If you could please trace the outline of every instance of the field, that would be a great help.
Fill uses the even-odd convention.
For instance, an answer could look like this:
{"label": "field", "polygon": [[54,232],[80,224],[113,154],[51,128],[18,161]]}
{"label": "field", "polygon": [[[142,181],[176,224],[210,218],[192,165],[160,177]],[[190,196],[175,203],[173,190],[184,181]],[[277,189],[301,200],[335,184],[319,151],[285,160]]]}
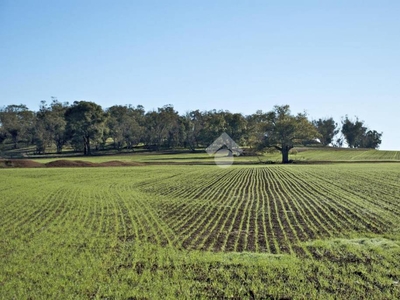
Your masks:
{"label": "field", "polygon": [[400,298],[400,165],[396,163],[354,164],[233,166],[225,169],[206,165],[154,165],[131,167],[85,168],[4,169],[0,171],[0,299],[70,298],[96,299],[227,298],[283,299],[316,298],[358,298],[393,299]]}
{"label": "field", "polygon": [[[175,151],[171,151],[161,154],[157,152],[146,152],[141,149],[136,149],[134,152],[126,150],[120,152],[115,150],[99,151],[94,156],[84,157],[79,153],[72,153],[68,151],[61,155],[54,154],[38,155],[34,155],[34,148],[21,145],[19,149],[10,149],[9,144],[7,149],[0,149],[0,156],[7,159],[14,158],[21,158],[30,159],[40,163],[47,163],[56,160],[83,160],[95,163],[102,163],[111,161],[134,162],[153,164],[207,164],[209,165],[214,164],[214,157],[210,156],[202,149],[197,149],[197,153],[190,153],[184,149],[179,149]],[[367,149],[357,149],[322,147],[310,147],[298,148],[291,150],[290,159],[298,163],[331,162],[400,162],[400,151],[390,151]],[[282,158],[279,152],[274,152],[256,156],[241,156],[235,158],[235,164],[256,164],[261,162],[274,163],[280,162]],[[248,148],[246,152],[251,152]]]}

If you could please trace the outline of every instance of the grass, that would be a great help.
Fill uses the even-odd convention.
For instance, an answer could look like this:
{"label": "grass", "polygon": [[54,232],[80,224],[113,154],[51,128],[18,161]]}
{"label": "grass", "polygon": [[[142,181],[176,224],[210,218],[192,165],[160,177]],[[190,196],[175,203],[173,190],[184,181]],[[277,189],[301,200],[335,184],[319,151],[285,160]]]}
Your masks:
{"label": "grass", "polygon": [[[24,144],[20,144],[20,149],[12,149],[12,145],[4,144],[1,147],[0,157],[9,158],[22,158],[31,159],[37,162],[46,163],[61,159],[70,160],[82,160],[97,163],[102,163],[112,161],[135,162],[153,164],[205,164],[210,165],[214,164],[214,157],[207,154],[204,149],[197,149],[197,153],[191,153],[184,149],[179,149],[172,153],[167,151],[163,153],[157,152],[148,152],[141,148],[134,151],[129,150],[125,150],[121,152],[111,149],[95,152],[95,155],[88,157],[83,156],[79,153],[75,153],[67,147],[62,155],[55,155],[55,148],[49,148],[50,154],[42,155],[33,155],[35,149],[33,145],[28,147]],[[290,159],[296,162],[301,163],[336,162],[400,162],[400,151],[373,150],[371,149],[357,149],[322,147],[296,147],[291,152]],[[272,163],[278,163],[282,160],[280,152],[274,152],[256,156],[245,156],[235,157],[234,164],[258,164],[263,162]]]}
{"label": "grass", "polygon": [[396,164],[366,164],[239,166],[223,169],[213,166],[187,165],[104,168],[2,169],[0,173],[0,299],[68,298],[75,299],[185,299],[199,298],[328,299],[347,298],[396,299],[400,297],[400,198],[400,171]]}
{"label": "grass", "polygon": [[325,149],[308,149],[304,151],[298,151],[297,154],[292,156],[292,159],[296,160],[317,161],[383,161],[400,161],[400,151],[387,151],[383,150],[361,149],[348,149],[330,148]]}
{"label": "grass", "polygon": [[[294,151],[295,154],[290,154],[290,159],[301,162],[303,161],[318,162],[330,161],[331,162],[378,161],[400,161],[400,151],[391,151],[356,149],[342,149],[338,150],[333,148],[326,149],[318,149],[306,148],[306,150]],[[140,162],[157,163],[210,164],[214,164],[214,157],[204,152],[196,153],[181,153],[173,154],[145,153],[131,153],[119,155],[118,154],[110,156],[75,157],[65,158],[73,160],[79,159],[94,162],[105,162],[111,160],[131,161]],[[251,163],[256,164],[261,162],[281,162],[281,155],[277,152],[272,153],[268,153],[258,156],[245,156],[235,157],[234,162],[237,164],[246,163]],[[56,160],[56,158],[39,159],[34,160],[43,163]]]}

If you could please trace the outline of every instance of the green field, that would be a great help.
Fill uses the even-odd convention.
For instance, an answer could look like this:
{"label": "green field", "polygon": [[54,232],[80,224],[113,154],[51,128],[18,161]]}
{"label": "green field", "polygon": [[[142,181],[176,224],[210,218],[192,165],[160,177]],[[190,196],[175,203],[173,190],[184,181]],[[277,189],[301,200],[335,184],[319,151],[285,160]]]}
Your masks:
{"label": "green field", "polygon": [[352,161],[394,161],[400,161],[400,151],[386,151],[370,149],[363,149],[331,148],[323,149],[323,148],[312,150],[306,148],[297,150],[297,154],[290,157],[295,160],[318,161],[345,161],[343,162]]}
{"label": "green field", "polygon": [[222,169],[215,166],[192,165],[91,168],[4,169],[0,171],[0,299],[80,298],[85,299],[163,299],[225,298],[248,299],[357,298],[396,299],[400,297],[400,169],[397,163],[364,164],[238,166]]}
{"label": "green field", "polygon": [[[164,154],[143,152],[108,155],[97,155],[88,157],[80,156],[61,156],[40,158],[41,156],[25,157],[41,163],[47,163],[53,161],[62,159],[69,160],[82,160],[97,163],[112,161],[137,162],[155,164],[171,163],[180,164],[203,164],[214,165],[214,157],[209,155],[204,151],[200,150],[196,153],[184,153],[178,152],[175,154]],[[400,151],[388,151],[365,149],[329,148],[295,148],[290,156],[290,159],[300,163],[325,162],[394,162],[400,162]],[[281,161],[281,156],[279,152],[267,153],[257,156],[243,156],[235,157],[235,164],[257,164],[267,162],[273,162],[277,163]]]}

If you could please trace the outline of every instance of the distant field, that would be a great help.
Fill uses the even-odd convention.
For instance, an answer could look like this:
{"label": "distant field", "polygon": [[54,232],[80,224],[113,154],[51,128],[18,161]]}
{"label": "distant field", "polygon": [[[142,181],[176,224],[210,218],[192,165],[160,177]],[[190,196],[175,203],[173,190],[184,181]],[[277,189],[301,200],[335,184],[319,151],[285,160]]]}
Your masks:
{"label": "distant field", "polygon": [[[72,152],[72,149],[66,148],[64,153],[60,155],[54,153],[55,149],[49,149],[50,154],[38,155],[33,154],[35,150],[33,146],[27,147],[21,144],[19,149],[10,149],[11,145],[3,145],[0,153],[0,157],[7,159],[12,158],[16,159],[21,158],[30,159],[42,163],[46,163],[58,160],[81,160],[96,163],[102,163],[110,161],[135,162],[153,164],[214,164],[214,157],[208,155],[204,149],[197,149],[197,153],[191,153],[186,149],[182,149],[160,152],[149,152],[142,148],[130,152],[126,149],[121,152],[111,149],[95,152],[93,156],[85,157],[80,153]],[[393,151],[366,149],[332,148],[333,147],[298,147],[291,150],[290,159],[299,163],[330,162],[379,162],[383,161],[392,162],[400,162],[400,151]],[[282,159],[280,153],[276,152],[255,156],[245,156],[235,157],[235,164],[279,163]],[[252,152],[247,149],[247,153]]]}
{"label": "distant field", "polygon": [[[351,299],[367,297],[378,299],[395,299],[400,297],[400,169],[397,164],[365,164],[236,166],[224,169],[213,166],[157,166],[57,169],[5,169],[0,171],[0,298],[77,298],[87,299],[182,298],[210,297],[215,298],[336,298]],[[147,161],[152,155],[143,155]],[[191,157],[188,153],[183,159]]]}
{"label": "distant field", "polygon": [[[293,151],[294,154],[290,155],[290,159],[299,162],[340,162],[389,161],[400,161],[400,151],[365,150],[355,149],[339,149],[331,148],[314,150],[314,149],[301,148]],[[97,155],[89,157],[77,156],[79,157],[72,157],[36,158],[32,159],[38,162],[45,163],[59,159],[76,160],[83,160],[98,163],[116,160],[129,162],[162,163],[193,164],[214,164],[214,158],[202,151],[197,153],[159,154],[161,153],[137,153],[109,155]],[[241,156],[235,158],[235,164],[258,164],[261,162],[281,162],[281,157],[280,153],[267,154],[257,156]]]}
{"label": "distant field", "polygon": [[303,151],[299,150],[297,154],[292,156],[292,159],[297,160],[333,161],[377,161],[381,160],[394,161],[400,161],[400,151],[371,150],[357,149],[341,149],[329,148],[327,149],[309,150]]}

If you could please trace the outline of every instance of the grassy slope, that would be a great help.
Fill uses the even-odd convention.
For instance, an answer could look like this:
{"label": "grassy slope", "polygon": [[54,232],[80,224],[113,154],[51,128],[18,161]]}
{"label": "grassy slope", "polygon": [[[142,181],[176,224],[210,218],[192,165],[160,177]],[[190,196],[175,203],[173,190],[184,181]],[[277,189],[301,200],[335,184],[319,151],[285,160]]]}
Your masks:
{"label": "grassy slope", "polygon": [[295,160],[325,161],[382,161],[400,161],[400,151],[371,150],[359,149],[341,149],[330,148],[326,149],[323,149],[300,151],[295,155],[292,155],[291,158]]}
{"label": "grassy slope", "polygon": [[[326,299],[333,298],[354,299],[358,298],[395,299],[400,297],[400,228],[388,228],[387,233],[381,235],[367,234],[355,234],[347,239],[332,239],[308,241],[303,244],[317,254],[316,258],[300,257],[293,255],[272,255],[264,253],[215,253],[183,250],[167,244],[162,246],[162,239],[155,242],[131,240],[130,233],[141,229],[129,220],[135,220],[148,229],[142,236],[149,236],[156,224],[149,221],[154,215],[145,212],[149,203],[156,203],[160,198],[140,192],[138,187],[155,182],[160,182],[176,173],[186,173],[186,166],[162,167],[150,166],[138,168],[82,169],[12,169],[0,171],[0,208],[3,213],[0,230],[0,298],[8,299],[15,298],[108,298],[125,299],[129,297],[142,297],[152,299],[163,299],[205,297],[220,298],[225,297],[248,298],[312,298]],[[365,164],[356,167],[365,173],[372,168],[398,175],[397,166],[388,164],[376,165]],[[351,168],[346,165],[335,165],[331,173],[344,174]],[[217,168],[211,167],[201,167],[205,175]],[[393,189],[398,181],[387,181],[387,187]],[[328,166],[319,172],[328,170]]]}
{"label": "grassy slope", "polygon": [[[336,150],[336,149],[318,149],[317,150],[311,149],[306,150],[302,149],[289,156],[291,160],[303,162],[304,161],[314,162],[323,161],[339,161],[343,162],[366,161],[400,161],[400,151],[363,150],[347,149]],[[214,158],[205,153],[201,152],[199,153],[160,154],[154,153],[134,153],[130,154],[98,156],[85,157],[81,156],[77,157],[67,157],[61,159],[74,160],[84,160],[94,162],[104,162],[114,160],[142,162],[157,163],[177,163],[200,164],[214,164]],[[253,156],[243,156],[234,158],[235,163],[252,163],[256,164],[262,161],[280,162],[281,158],[280,153],[272,153],[257,157]],[[36,158],[35,161],[43,163],[56,160],[61,158]]]}
{"label": "grassy slope", "polygon": [[[38,162],[45,163],[59,159],[74,160],[83,160],[98,163],[114,160],[132,162],[163,163],[214,164],[214,158],[209,156],[204,150],[197,153],[192,153],[164,154],[145,152],[141,149],[133,153],[119,153],[114,150],[101,151],[90,157],[85,157],[78,153],[73,153],[71,149],[66,149],[66,152],[61,156],[52,154],[46,155],[42,158],[38,155],[32,155],[34,152],[34,146],[27,147],[22,143],[19,149],[12,149],[11,145],[2,144],[1,147],[0,157],[9,158],[23,158],[32,159]],[[306,147],[302,148],[297,148],[293,149],[290,159],[301,162],[316,162],[321,161],[326,162],[349,161],[353,162],[362,161],[400,161],[400,151],[373,150],[367,149],[331,148],[310,147],[309,148]],[[281,162],[281,157],[280,153],[276,152],[274,153],[267,153],[259,157],[251,156],[243,156],[235,158],[235,163],[256,164],[261,161],[266,162]],[[50,152],[55,151],[55,149],[49,149]]]}

